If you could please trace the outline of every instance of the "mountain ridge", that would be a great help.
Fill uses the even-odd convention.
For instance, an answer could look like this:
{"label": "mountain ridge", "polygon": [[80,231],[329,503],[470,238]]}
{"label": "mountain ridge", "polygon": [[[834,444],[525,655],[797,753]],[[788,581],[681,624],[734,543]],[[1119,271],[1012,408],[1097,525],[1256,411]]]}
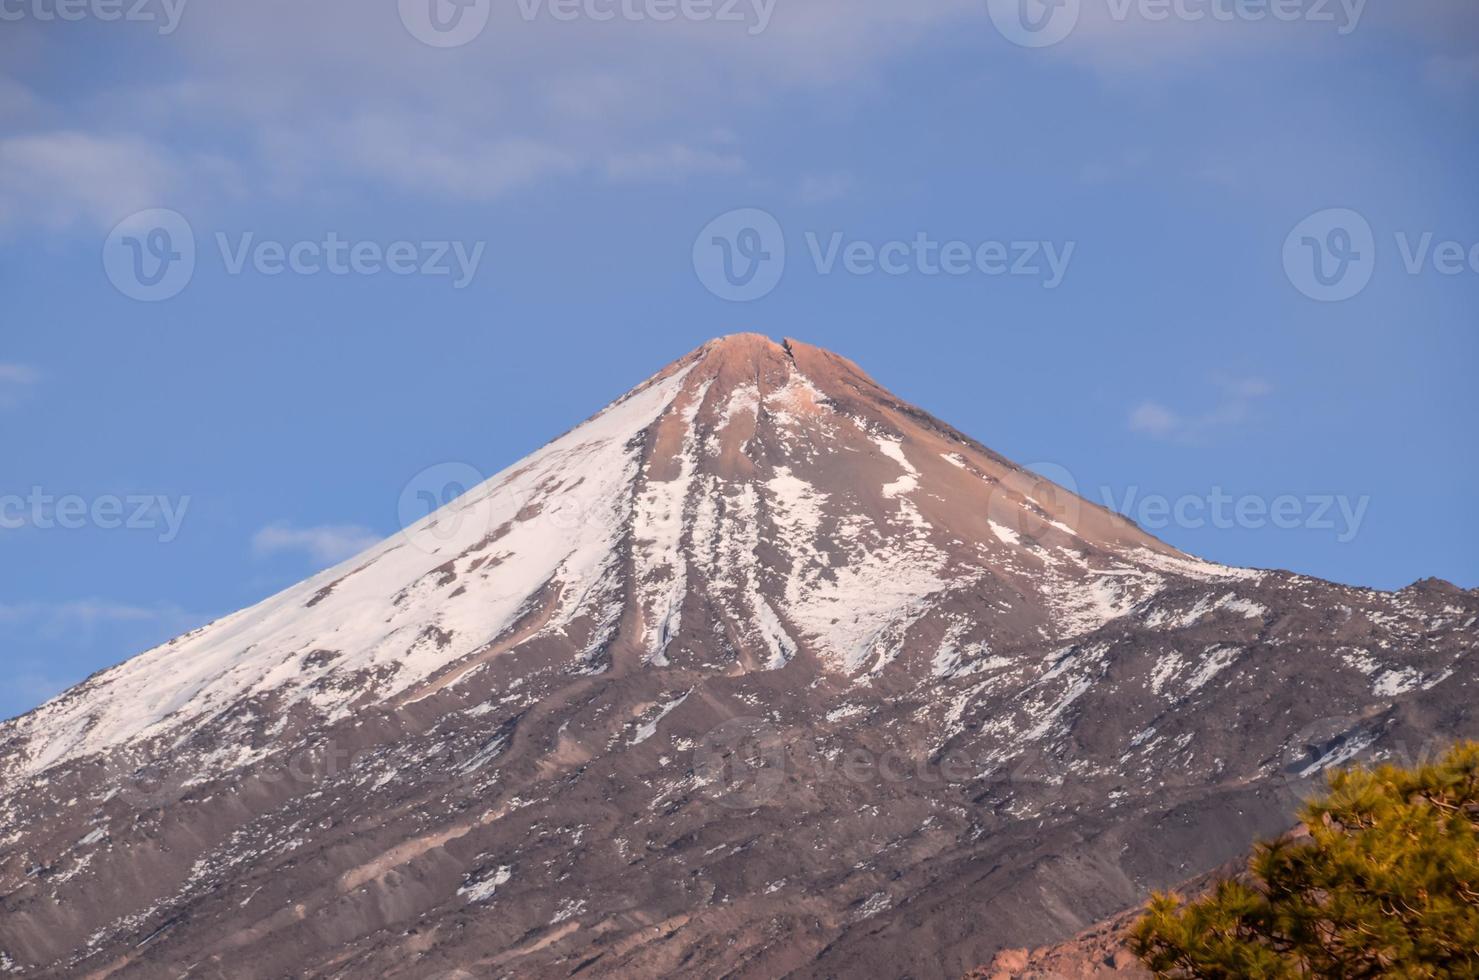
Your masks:
{"label": "mountain ridge", "polygon": [[1476,595],[1433,586],[1386,593],[1198,560],[1028,471],[887,391],[850,360],[794,340],[743,334],[715,340],[674,361],[584,422],[360,556],[100,674],[0,730],[0,959],[21,976],[623,976],[664,974],[957,976],[1003,949],[1059,940],[1163,887],[1241,854],[1253,837],[1283,830],[1293,798],[1328,766],[1472,731]]}

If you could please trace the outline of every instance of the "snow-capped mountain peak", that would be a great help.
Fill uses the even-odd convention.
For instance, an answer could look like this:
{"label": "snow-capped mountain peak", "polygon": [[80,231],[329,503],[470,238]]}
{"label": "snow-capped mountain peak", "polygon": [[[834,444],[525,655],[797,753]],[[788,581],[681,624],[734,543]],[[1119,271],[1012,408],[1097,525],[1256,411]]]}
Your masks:
{"label": "snow-capped mountain peak", "polygon": [[1244,852],[1257,829],[1285,830],[1287,796],[1333,764],[1471,730],[1478,596],[1432,582],[1391,594],[1199,561],[1022,468],[891,394],[842,356],[749,333],[706,343],[555,441],[336,568],[100,674],[0,730],[0,971],[39,976],[340,976],[955,975],[1052,925],[1061,934],[1186,877],[1179,854],[1206,868]]}
{"label": "snow-capped mountain peak", "polygon": [[[470,656],[490,657],[518,642],[547,637],[569,645],[574,668],[589,670],[667,665],[700,609],[719,619],[747,668],[780,667],[805,650],[844,674],[879,669],[895,656],[908,625],[984,579],[1036,582],[1063,618],[1043,627],[1059,634],[1090,628],[1153,592],[1159,566],[1177,555],[1123,522],[1012,465],[895,399],[844,358],[800,343],[744,334],[714,340],[655,375],[578,427],[385,542],[284,592],[107,671],[18,723],[18,732],[39,732],[18,764],[30,773],[230,712],[246,701],[269,699],[279,708],[301,702],[329,722],[346,716],[368,701],[411,697]],[[1089,587],[1087,604],[1073,594],[1095,569],[1113,574]]]}

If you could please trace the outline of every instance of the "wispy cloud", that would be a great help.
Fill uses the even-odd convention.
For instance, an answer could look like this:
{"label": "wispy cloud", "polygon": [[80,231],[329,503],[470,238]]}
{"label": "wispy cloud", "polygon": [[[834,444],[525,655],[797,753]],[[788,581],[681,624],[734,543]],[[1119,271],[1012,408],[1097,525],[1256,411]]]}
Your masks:
{"label": "wispy cloud", "polygon": [[849,172],[839,171],[834,173],[808,175],[804,178],[798,191],[798,197],[802,204],[813,205],[828,203],[846,198],[855,192],[858,184],[857,178]]}
{"label": "wispy cloud", "polygon": [[40,100],[27,88],[16,81],[0,74],[0,119],[11,120],[21,119],[37,111],[40,106]]}
{"label": "wispy cloud", "polygon": [[1128,425],[1131,430],[1154,438],[1186,444],[1205,444],[1220,432],[1235,428],[1253,417],[1256,403],[1273,392],[1272,385],[1262,378],[1247,377],[1215,380],[1222,397],[1211,409],[1197,413],[1187,414],[1173,409],[1158,401],[1146,400],[1137,405],[1129,414]]}
{"label": "wispy cloud", "polygon": [[[337,155],[363,177],[391,184],[404,191],[452,200],[487,202],[537,181],[577,172],[582,165],[579,156],[554,142],[524,136],[470,137],[455,126],[412,114],[374,112],[324,130],[323,138],[337,150]],[[299,142],[296,134],[288,133],[281,136],[283,147],[296,143],[300,152],[312,142]],[[310,170],[313,163],[301,160],[303,170]]]}
{"label": "wispy cloud", "polygon": [[[0,189],[0,227],[34,223],[55,231],[80,223],[96,228],[107,228],[128,214],[158,204],[165,189],[177,183],[180,171],[165,151],[137,137],[114,138],[77,131],[55,131],[0,138],[0,169],[9,175]],[[44,194],[35,193],[41,186],[47,188]]]}
{"label": "wispy cloud", "polygon": [[0,408],[12,405],[40,380],[39,372],[29,365],[0,362]]}
{"label": "wispy cloud", "polygon": [[143,606],[98,599],[79,599],[52,602],[32,601],[13,603],[0,603],[0,622],[10,623],[60,617],[86,623],[128,621],[151,621],[180,612],[177,608]]}
{"label": "wispy cloud", "polygon": [[331,525],[303,528],[295,528],[281,524],[274,524],[260,530],[253,536],[252,549],[258,556],[266,556],[286,552],[304,553],[320,564],[334,564],[361,552],[379,542],[382,536],[365,527],[353,525]]}
{"label": "wispy cloud", "polygon": [[1152,157],[1150,152],[1142,148],[1134,148],[1111,154],[1084,163],[1080,170],[1079,178],[1081,182],[1091,185],[1102,185],[1128,179],[1143,172],[1151,161]]}
{"label": "wispy cloud", "polygon": [[1137,406],[1131,413],[1129,422],[1130,430],[1164,438],[1168,436],[1183,426],[1184,422],[1174,411],[1156,402],[1146,401]]}
{"label": "wispy cloud", "polygon": [[33,706],[45,703],[72,685],[73,681],[64,680],[31,670],[6,675],[5,684],[6,689],[4,702],[0,706],[0,718],[10,717],[16,712],[29,710]]}
{"label": "wispy cloud", "polygon": [[[621,21],[522,16],[516,5],[496,5],[487,31],[453,54],[425,46],[401,25],[393,4],[370,17],[352,0],[325,0],[307,7],[293,0],[263,0],[192,12],[187,29],[170,38],[171,82],[126,79],[97,98],[36,113],[1,42],[0,112],[32,123],[0,142],[0,163],[9,178],[0,194],[0,226],[28,223],[57,228],[113,221],[143,207],[170,207],[190,215],[225,189],[297,199],[342,190],[347,179],[425,199],[487,204],[537,184],[579,174],[624,181],[741,173],[748,165],[738,147],[715,147],[689,136],[723,126],[790,93],[837,87],[955,22],[987,28],[977,0],[943,0],[921,6],[893,0],[812,0],[766,22]],[[64,51],[65,37],[47,25],[35,25],[28,38],[31,64]],[[233,163],[229,172],[201,165],[183,146]],[[181,126],[202,142],[181,143]],[[303,90],[325,96],[304,102]]]}
{"label": "wispy cloud", "polygon": [[[26,121],[0,140],[0,165],[9,177],[0,193],[0,228],[23,221],[64,228],[81,222],[108,223],[136,209],[159,206],[185,211],[220,192],[307,198],[356,182],[422,198],[486,204],[543,182],[580,174],[627,180],[748,172],[764,157],[743,141],[764,134],[765,113],[797,96],[855,96],[855,82],[900,56],[972,36],[1006,56],[1010,51],[978,0],[902,4],[894,0],[807,0],[760,22],[623,22],[521,16],[518,5],[495,5],[489,28],[458,52],[436,51],[412,37],[389,7],[370,17],[353,0],[262,0],[195,10],[168,48],[170,82],[123,78],[95,98],[43,108],[15,77],[64,50],[66,28],[32,23],[0,41],[0,119]],[[1109,72],[1134,76],[1160,65],[1202,71],[1211,53],[1283,52],[1287,44],[1328,44],[1343,24],[1189,23],[1177,17],[1111,16],[1114,5],[1086,4],[1076,31],[1041,57],[1091,63]],[[1474,5],[1441,0],[1406,0],[1370,10],[1371,32],[1395,25],[1447,54],[1430,65],[1436,84],[1463,84],[1473,73]],[[836,199],[852,190],[845,174],[802,177],[798,195],[806,204]],[[1096,184],[1138,172],[1134,156],[1089,162],[1082,178]],[[720,149],[690,137],[720,125],[737,128],[743,139]],[[1326,8],[1354,17],[1356,0]]]}
{"label": "wispy cloud", "polygon": [[49,640],[76,639],[80,635],[89,635],[99,628],[120,627],[149,627],[162,633],[179,634],[210,620],[210,615],[190,612],[168,603],[147,605],[96,598],[81,598],[65,600],[34,600],[0,603],[0,626],[32,631],[38,636]]}
{"label": "wispy cloud", "polygon": [[653,149],[615,153],[607,160],[605,170],[608,178],[619,181],[671,180],[703,173],[735,174],[743,172],[746,168],[745,160],[740,155],[679,143],[672,143]]}
{"label": "wispy cloud", "polygon": [[[0,629],[6,649],[12,652],[0,688],[0,718],[27,711],[66,690],[102,662],[110,662],[196,628],[213,619],[213,615],[186,611],[170,603],[144,604],[93,597],[89,598],[0,602]],[[39,649],[48,650],[47,654],[33,652]],[[20,653],[32,649],[30,657]]]}
{"label": "wispy cloud", "polygon": [[32,366],[20,364],[0,362],[0,385],[28,385],[33,384],[40,378],[37,372]]}

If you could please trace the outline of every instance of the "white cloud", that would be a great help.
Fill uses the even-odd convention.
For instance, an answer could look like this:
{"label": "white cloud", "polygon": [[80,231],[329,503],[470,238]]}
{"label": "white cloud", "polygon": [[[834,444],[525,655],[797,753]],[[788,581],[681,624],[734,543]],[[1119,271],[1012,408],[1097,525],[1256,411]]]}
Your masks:
{"label": "white cloud", "polygon": [[304,528],[295,528],[277,523],[259,530],[252,539],[252,549],[258,556],[265,556],[285,552],[302,552],[320,564],[333,564],[353,556],[378,543],[382,536],[367,528],[353,525],[332,525]]}
{"label": "white cloud", "polygon": [[1272,393],[1273,385],[1264,379],[1252,377],[1217,380],[1217,384],[1229,395],[1235,399],[1244,400],[1250,400],[1264,397]]}
{"label": "white cloud", "polygon": [[[53,121],[73,112],[70,131],[11,137],[0,154],[10,191],[0,191],[0,225],[24,221],[65,228],[83,220],[101,224],[143,207],[170,207],[194,216],[178,187],[182,176],[205,198],[237,174],[206,172],[182,148],[178,133],[209,141],[214,159],[232,161],[252,199],[270,193],[293,199],[345,190],[346,178],[422,198],[487,203],[547,180],[580,174],[621,181],[743,173],[747,159],[739,146],[721,146],[682,135],[730,127],[747,137],[745,119],[762,128],[774,101],[790,92],[842,86],[954,22],[989,31],[978,0],[936,0],[928,4],[900,4],[895,0],[812,0],[779,8],[757,36],[750,23],[560,20],[545,15],[526,21],[517,4],[495,4],[489,27],[466,47],[442,51],[420,43],[402,26],[394,3],[368,10],[356,0],[262,0],[195,9],[161,52],[169,70],[135,83],[125,76],[90,98],[44,114]],[[61,30],[33,29],[28,65],[66,57],[66,39]]]}
{"label": "white cloud", "polygon": [[839,171],[834,173],[807,175],[803,180],[798,192],[798,197],[802,204],[815,205],[833,202],[850,196],[855,190],[858,184],[856,177],[849,172]]}
{"label": "white cloud", "polygon": [[678,143],[671,143],[655,149],[616,153],[606,160],[605,170],[608,177],[616,181],[675,180],[695,174],[711,173],[736,174],[746,170],[744,158],[732,153],[725,153]]}
{"label": "white cloud", "polygon": [[35,369],[27,365],[11,363],[0,363],[0,385],[32,385],[38,380],[39,376]]}
{"label": "white cloud", "polygon": [[[1162,64],[1203,71],[1213,52],[1287,58],[1291,44],[1348,43],[1325,24],[1115,22],[1103,0],[1086,1],[1080,27],[1059,47],[1024,53],[996,33],[981,0],[811,0],[779,5],[761,33],[750,33],[754,23],[592,21],[521,17],[520,4],[494,4],[491,24],[464,48],[428,48],[402,27],[393,2],[368,9],[357,0],[259,0],[194,9],[159,53],[166,69],[136,82],[125,76],[76,104],[37,111],[27,90],[0,75],[0,120],[9,108],[37,126],[73,113],[70,130],[13,136],[0,142],[0,162],[8,176],[0,195],[0,227],[22,219],[62,228],[81,220],[104,222],[139,208],[161,206],[192,213],[178,198],[192,190],[299,198],[344,191],[351,180],[421,198],[488,203],[551,179],[580,175],[630,180],[749,173],[746,141],[766,132],[773,112],[797,96],[857,100],[860,82],[873,84],[890,62],[938,43],[977,43],[985,57],[1058,59],[1131,75]],[[1407,0],[1366,11],[1362,34],[1397,26],[1450,55],[1430,69],[1438,78],[1464,77],[1478,19],[1449,0]],[[24,45],[0,43],[0,60],[15,76],[66,57],[67,33],[30,23]],[[846,175],[766,174],[762,178],[799,184],[798,198],[811,204],[836,199],[852,191]],[[1085,167],[1087,181],[1111,179],[1135,162],[1110,159]],[[684,136],[723,127],[737,131],[737,143],[721,148]],[[179,134],[212,141],[210,154],[187,155]]]}
{"label": "white cloud", "polygon": [[13,623],[34,620],[62,619],[87,624],[102,622],[148,622],[179,615],[180,611],[174,607],[153,607],[96,599],[80,599],[52,602],[29,601],[18,603],[0,603],[0,622]]}
{"label": "white cloud", "polygon": [[55,131],[0,138],[0,169],[8,175],[0,188],[0,226],[36,223],[55,231],[80,223],[106,229],[128,214],[161,204],[166,190],[177,183],[181,174],[164,151],[136,137],[104,137],[78,131]]}
{"label": "white cloud", "polygon": [[61,641],[71,642],[90,637],[100,628],[128,629],[132,627],[145,627],[151,635],[177,635],[211,620],[211,616],[187,611],[171,604],[144,605],[94,598],[0,603],[0,626],[29,630],[50,642]]}
{"label": "white cloud", "polygon": [[[95,644],[101,650],[105,645],[117,653],[120,647],[140,649],[195,628],[214,618],[209,615],[188,612],[170,604],[147,605],[95,598],[65,600],[8,602],[0,603],[0,630],[5,630],[7,648],[17,651],[39,643],[61,650],[79,651]],[[28,659],[12,658],[0,692],[0,715],[29,710],[82,680],[80,675],[71,679],[54,676],[55,665],[34,656]],[[85,662],[97,663],[90,655]]]}
{"label": "white cloud", "polygon": [[1382,3],[1377,0],[1308,0],[1285,7],[1276,17],[1272,4],[1188,0],[1174,5],[1146,0],[1082,0],[1072,31],[1058,44],[1031,53],[1038,56],[1087,66],[1116,79],[1140,77],[1157,78],[1168,71],[1201,71],[1214,59],[1327,57],[1349,52],[1360,55],[1360,38],[1373,39],[1379,44],[1406,35],[1438,48],[1473,50],[1479,34],[1479,5],[1442,0],[1403,0],[1399,3]]}
{"label": "white cloud", "polygon": [[13,121],[36,113],[41,103],[29,89],[12,79],[0,75],[0,120]]}
{"label": "white cloud", "polygon": [[1171,410],[1158,403],[1147,401],[1136,407],[1131,414],[1129,422],[1131,430],[1159,437],[1164,437],[1175,431],[1184,424],[1182,419]]}
{"label": "white cloud", "polygon": [[1084,184],[1099,185],[1124,180],[1143,171],[1151,161],[1152,157],[1149,151],[1142,148],[1134,148],[1083,163],[1079,177]]}
{"label": "white cloud", "polygon": [[29,389],[39,381],[39,372],[29,365],[0,362],[0,408],[12,405]]}
{"label": "white cloud", "polygon": [[[419,119],[409,116],[380,113],[364,114],[327,132],[328,143],[340,165],[422,196],[484,202],[544,178],[577,171],[580,160],[569,151],[543,141],[522,136],[492,137],[467,136],[431,119]],[[307,141],[301,145],[316,154],[323,146]]]}
{"label": "white cloud", "polygon": [[1129,430],[1160,439],[1189,444],[1204,444],[1218,433],[1245,423],[1254,415],[1255,403],[1273,393],[1273,386],[1264,379],[1253,377],[1214,379],[1222,394],[1220,401],[1210,410],[1197,414],[1183,414],[1155,401],[1143,401],[1131,411],[1128,421]]}
{"label": "white cloud", "polygon": [[0,719],[7,717],[9,712],[27,711],[48,701],[71,686],[75,682],[62,680],[34,671],[7,674],[5,681],[4,703],[0,703]]}

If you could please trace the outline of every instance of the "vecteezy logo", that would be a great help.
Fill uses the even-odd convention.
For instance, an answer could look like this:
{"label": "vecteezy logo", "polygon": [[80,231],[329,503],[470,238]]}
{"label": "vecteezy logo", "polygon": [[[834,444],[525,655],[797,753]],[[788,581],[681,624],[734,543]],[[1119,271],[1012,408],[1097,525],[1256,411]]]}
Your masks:
{"label": "vecteezy logo", "polygon": [[1059,43],[1072,33],[1080,16],[1081,0],[987,0],[988,11],[997,30],[1008,40],[1022,47],[1041,48]]}
{"label": "vecteezy logo", "polygon": [[693,750],[693,770],[698,784],[704,792],[722,806],[733,809],[751,809],[769,803],[781,788],[785,778],[786,744],[782,734],[762,718],[736,717],[723,723],[703,736]]}
{"label": "vecteezy logo", "polygon": [[404,26],[415,38],[432,47],[449,48],[465,45],[481,34],[488,24],[491,11],[491,0],[398,0],[399,13]]}
{"label": "vecteezy logo", "polygon": [[1082,498],[1078,494],[1076,481],[1070,471],[1057,464],[1044,462],[1009,471],[994,485],[986,499],[986,515],[995,536],[1006,544],[1019,546],[1027,542],[1040,543],[1053,538],[1071,537],[1076,533],[1081,513]]}
{"label": "vecteezy logo", "polygon": [[785,268],[786,252],[783,232],[777,220],[769,213],[754,207],[728,211],[707,224],[695,240],[692,257],[696,275],[709,291],[723,299],[740,302],[758,299],[770,293],[780,281]]}
{"label": "vecteezy logo", "polygon": [[1348,716],[1334,716],[1316,719],[1305,725],[1284,742],[1271,774],[1275,782],[1302,798],[1323,784],[1326,770],[1350,764],[1379,741],[1380,730],[1363,727],[1359,719]]}
{"label": "vecteezy logo", "polygon": [[179,294],[192,279],[196,258],[194,234],[189,222],[180,213],[167,209],[149,209],[127,216],[114,227],[104,243],[103,254],[104,269],[110,281],[124,296],[143,301],[161,301]]}
{"label": "vecteezy logo", "polygon": [[435,553],[454,540],[473,533],[468,526],[470,521],[480,521],[483,534],[489,531],[489,508],[472,499],[460,500],[467,492],[485,483],[485,478],[476,468],[464,463],[451,462],[434,465],[420,472],[407,483],[400,496],[398,514],[403,529],[402,533],[412,546],[428,554]]}
{"label": "vecteezy logo", "polygon": [[1283,245],[1283,264],[1289,280],[1304,295],[1321,302],[1337,302],[1351,298],[1365,289],[1373,276],[1376,260],[1375,239],[1371,226],[1361,214],[1349,209],[1332,208],[1313,213],[1294,227]]}

